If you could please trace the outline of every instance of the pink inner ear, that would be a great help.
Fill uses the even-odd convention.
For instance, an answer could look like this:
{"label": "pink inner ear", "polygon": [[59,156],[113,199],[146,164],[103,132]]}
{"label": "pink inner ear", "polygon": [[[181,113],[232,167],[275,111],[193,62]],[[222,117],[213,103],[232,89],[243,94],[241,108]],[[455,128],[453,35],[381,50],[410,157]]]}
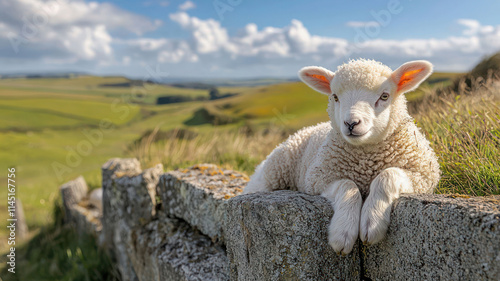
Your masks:
{"label": "pink inner ear", "polygon": [[399,91],[403,88],[415,78],[418,74],[419,73],[424,70],[424,68],[420,68],[422,69],[411,70],[403,73],[403,74],[400,78],[398,85],[397,91]]}
{"label": "pink inner ear", "polygon": [[323,81],[327,83],[329,83],[328,79],[326,79],[326,77],[321,75],[313,74],[308,74],[306,73],[307,76],[312,77],[316,79],[322,80]]}
{"label": "pink inner ear", "polygon": [[316,74],[310,74],[306,73],[305,75],[309,77],[311,77],[317,80],[316,82],[320,85],[326,88],[329,88],[330,86],[330,82],[325,76]]}

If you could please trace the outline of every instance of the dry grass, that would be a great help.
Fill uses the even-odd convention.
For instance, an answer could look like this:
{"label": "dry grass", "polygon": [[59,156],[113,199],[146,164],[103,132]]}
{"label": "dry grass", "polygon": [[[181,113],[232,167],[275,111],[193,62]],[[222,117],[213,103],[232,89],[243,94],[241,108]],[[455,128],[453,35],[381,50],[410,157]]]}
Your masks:
{"label": "dry grass", "polygon": [[173,137],[156,142],[154,142],[155,135],[159,133],[157,128],[152,133],[130,148],[130,153],[141,161],[141,164],[145,167],[151,166],[157,163],[162,163],[166,169],[174,169],[200,163],[214,163],[226,168],[231,168],[251,174],[257,164],[265,158],[274,148],[278,144],[285,139],[287,135],[286,130],[278,127],[273,127],[263,130],[255,131],[246,126],[237,130],[225,130],[215,127],[214,130],[204,134],[199,134],[195,137],[190,139]]}
{"label": "dry grass", "polygon": [[443,175],[436,193],[457,193],[483,196],[481,195],[500,194],[500,83],[490,78],[486,80],[480,78],[473,81],[471,87],[467,86],[465,79],[459,83],[458,91],[449,90],[443,91],[438,95],[433,91],[429,91],[421,102],[409,105],[410,112],[417,120],[419,125],[427,135],[433,148],[438,156]]}

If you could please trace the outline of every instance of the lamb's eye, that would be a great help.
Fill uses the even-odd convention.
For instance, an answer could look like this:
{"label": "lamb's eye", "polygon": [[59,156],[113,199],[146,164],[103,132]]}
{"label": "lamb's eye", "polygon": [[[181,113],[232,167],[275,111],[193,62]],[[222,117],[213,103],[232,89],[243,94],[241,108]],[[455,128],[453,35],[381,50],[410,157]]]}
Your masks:
{"label": "lamb's eye", "polygon": [[388,100],[389,96],[389,94],[384,92],[380,97],[380,99],[384,101]]}
{"label": "lamb's eye", "polygon": [[338,96],[335,94],[333,94],[334,101],[337,102],[339,101]]}

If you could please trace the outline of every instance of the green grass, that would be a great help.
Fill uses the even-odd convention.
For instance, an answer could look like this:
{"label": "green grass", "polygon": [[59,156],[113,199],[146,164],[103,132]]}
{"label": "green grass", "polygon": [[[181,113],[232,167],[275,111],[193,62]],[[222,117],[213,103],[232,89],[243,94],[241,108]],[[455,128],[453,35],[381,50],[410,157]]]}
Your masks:
{"label": "green grass", "polygon": [[[18,109],[22,111],[50,113],[55,116],[60,116],[75,119],[79,119],[88,120],[88,124],[99,124],[99,120],[106,119],[116,124],[122,124],[126,123],[135,117],[139,111],[139,106],[128,106],[118,100],[116,103],[109,103],[81,100],[76,101],[72,100],[48,98],[37,98],[35,99],[24,99],[20,100],[12,99],[0,100],[0,106],[8,107],[11,109]],[[45,120],[45,125],[52,125],[50,120]]]}
{"label": "green grass", "polygon": [[49,111],[24,109],[13,107],[15,108],[0,105],[0,120],[9,120],[9,122],[4,122],[0,123],[0,130],[6,131],[15,130],[20,130],[25,131],[43,128],[70,128],[85,124],[86,122],[77,116],[55,114]]}
{"label": "green grass", "polygon": [[[30,241],[16,247],[16,263],[15,274],[8,272],[5,266],[1,271],[1,279],[5,281],[15,281],[34,280],[41,281],[64,280],[73,281],[80,280],[84,281],[89,280],[120,280],[118,271],[107,254],[103,250],[98,248],[94,237],[84,233],[76,233],[75,229],[62,223],[62,208],[60,204],[56,204],[54,210],[54,223],[43,227]],[[3,265],[7,262],[5,254],[0,259]]]}
{"label": "green grass", "polygon": [[[22,79],[0,80],[0,117],[5,121],[0,123],[0,167],[4,172],[10,167],[16,167],[17,195],[23,202],[27,223],[31,233],[40,233],[35,239],[24,246],[27,253],[18,267],[31,270],[17,275],[18,280],[78,280],[86,276],[85,270],[109,271],[109,264],[99,260],[100,253],[90,247],[94,243],[84,239],[79,246],[73,242],[75,234],[71,229],[47,226],[55,223],[52,214],[53,206],[60,196],[58,188],[61,184],[83,174],[89,186],[100,186],[101,179],[100,166],[111,157],[127,157],[127,148],[136,139],[147,130],[159,126],[169,130],[180,126],[191,116],[193,109],[202,105],[199,103],[191,103],[157,106],[145,104],[117,104],[114,111],[112,105],[115,100],[122,101],[122,96],[128,98],[133,92],[133,88],[107,87],[99,87],[99,84],[120,83],[127,80],[114,78],[87,77],[80,79]],[[117,125],[110,130],[104,131],[102,141],[90,147],[89,153],[79,154],[79,164],[68,165],[67,157],[81,145],[89,141],[86,132],[98,130],[101,119],[108,119]],[[148,89],[143,103],[149,99],[151,104],[156,100],[155,96],[172,94],[199,95],[208,95],[206,90],[180,89],[157,85]],[[0,250],[3,254],[7,248],[7,230],[4,226],[0,231]],[[59,178],[52,166],[56,162],[64,165],[69,168]],[[0,204],[0,219],[5,222],[7,218],[6,206]],[[50,256],[44,256],[37,248],[44,252],[50,252],[48,248],[39,247],[38,243],[43,243],[52,248]],[[74,258],[68,263],[63,262],[68,258],[67,252]],[[0,200],[6,201],[6,193],[0,193]],[[88,280],[101,280],[101,277],[89,276]],[[98,263],[81,264],[88,259]],[[79,252],[86,258],[78,262]],[[232,89],[225,89],[231,92],[239,91],[244,88]],[[7,173],[0,177],[5,183]],[[208,126],[199,126],[204,130],[209,130]]]}
{"label": "green grass", "polygon": [[458,193],[479,196],[495,194],[500,194],[500,89],[490,81],[475,89],[466,89],[461,92],[450,92],[445,95],[441,95],[439,99],[432,92],[427,95],[427,100],[411,107],[420,126],[427,135],[433,148],[438,156],[443,175],[439,183],[436,193]]}
{"label": "green grass", "polygon": [[[179,88],[164,85],[152,84],[147,83],[143,85],[138,85],[129,87],[115,86],[102,86],[131,82],[127,79],[122,77],[79,76],[71,79],[52,78],[36,79],[6,79],[0,80],[0,97],[4,96],[9,97],[15,97],[19,94],[11,92],[23,92],[24,95],[35,97],[41,93],[45,93],[49,95],[58,94],[72,94],[62,98],[72,98],[81,97],[87,99],[91,97],[109,102],[117,98],[128,97],[137,102],[149,104],[155,104],[157,96],[181,95],[193,97],[197,97],[201,96],[208,97],[208,90]],[[247,88],[242,87],[237,88],[221,88],[221,93],[230,92],[238,92]]]}
{"label": "green grass", "polygon": [[[85,177],[88,183],[94,185],[100,185],[101,178],[100,173],[100,166],[114,154],[118,157],[124,156],[125,143],[132,141],[135,136],[127,136],[127,132],[110,132],[105,134],[101,144],[92,147],[92,152],[88,156],[82,155],[80,163],[74,167],[67,165],[66,158],[70,149],[75,150],[78,144],[87,139],[81,130],[66,130],[62,131],[50,130],[43,131],[22,133],[14,132],[0,133],[0,168],[5,171],[12,166],[16,166],[17,194],[23,203],[29,228],[35,230],[52,221],[51,210],[53,203],[59,196],[58,187],[65,182],[76,177],[81,174]],[[68,172],[62,174],[60,180],[52,167],[53,162],[58,162],[69,167]],[[7,212],[0,212],[0,219],[6,220]],[[1,200],[6,200],[6,193],[2,193]],[[5,182],[7,173],[0,176]],[[2,246],[5,246],[6,239],[2,239]],[[7,234],[2,227],[2,235]]]}
{"label": "green grass", "polygon": [[[132,93],[132,89],[124,87],[98,87],[102,84],[122,83],[129,80],[118,77],[83,77],[72,79],[18,79],[0,80],[0,116],[4,121],[0,123],[0,169],[5,171],[10,167],[17,167],[17,195],[23,203],[29,228],[34,231],[52,222],[51,210],[55,200],[59,197],[58,186],[82,174],[90,185],[99,186],[101,181],[100,168],[104,162],[113,157],[127,157],[127,148],[136,139],[149,129],[159,126],[163,129],[172,129],[182,126],[184,121],[190,118],[194,109],[203,104],[198,102],[157,106],[145,104],[128,104],[120,103],[113,107],[112,103]],[[147,88],[151,96],[167,94],[208,95],[206,90],[180,89],[158,85]],[[84,147],[88,142],[88,132],[98,130],[100,123],[105,118],[116,124],[111,130],[102,131],[102,141],[89,147]],[[75,165],[69,165],[66,159],[80,147],[88,149],[84,154],[78,153],[79,159]],[[6,228],[0,228],[0,251],[6,249]],[[58,176],[52,165],[56,162],[69,168]],[[0,205],[0,219],[4,222],[6,218],[5,206]],[[6,193],[0,193],[0,200],[6,201]],[[209,126],[199,126],[201,130],[210,130]],[[233,90],[225,89],[233,92],[245,89],[241,87]],[[0,178],[5,181],[7,173],[3,173]]]}

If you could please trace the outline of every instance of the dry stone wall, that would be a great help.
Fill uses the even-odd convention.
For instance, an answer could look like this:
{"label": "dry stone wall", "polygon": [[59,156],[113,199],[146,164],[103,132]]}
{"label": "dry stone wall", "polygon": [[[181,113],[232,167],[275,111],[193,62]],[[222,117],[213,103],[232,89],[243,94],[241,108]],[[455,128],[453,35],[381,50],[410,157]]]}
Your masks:
{"label": "dry stone wall", "polygon": [[286,191],[238,196],[248,180],[244,174],[206,164],[164,173],[161,165],[142,171],[138,160],[115,158],[103,164],[102,208],[88,197],[85,181],[81,177],[60,187],[68,222],[80,230],[94,234],[99,244],[107,249],[117,263],[123,280],[500,280],[500,196],[469,198],[465,196],[441,195],[403,195],[394,204],[387,237],[379,244],[367,247],[358,242],[350,255],[338,256],[327,244],[327,226],[334,212],[326,199],[297,192]]}

